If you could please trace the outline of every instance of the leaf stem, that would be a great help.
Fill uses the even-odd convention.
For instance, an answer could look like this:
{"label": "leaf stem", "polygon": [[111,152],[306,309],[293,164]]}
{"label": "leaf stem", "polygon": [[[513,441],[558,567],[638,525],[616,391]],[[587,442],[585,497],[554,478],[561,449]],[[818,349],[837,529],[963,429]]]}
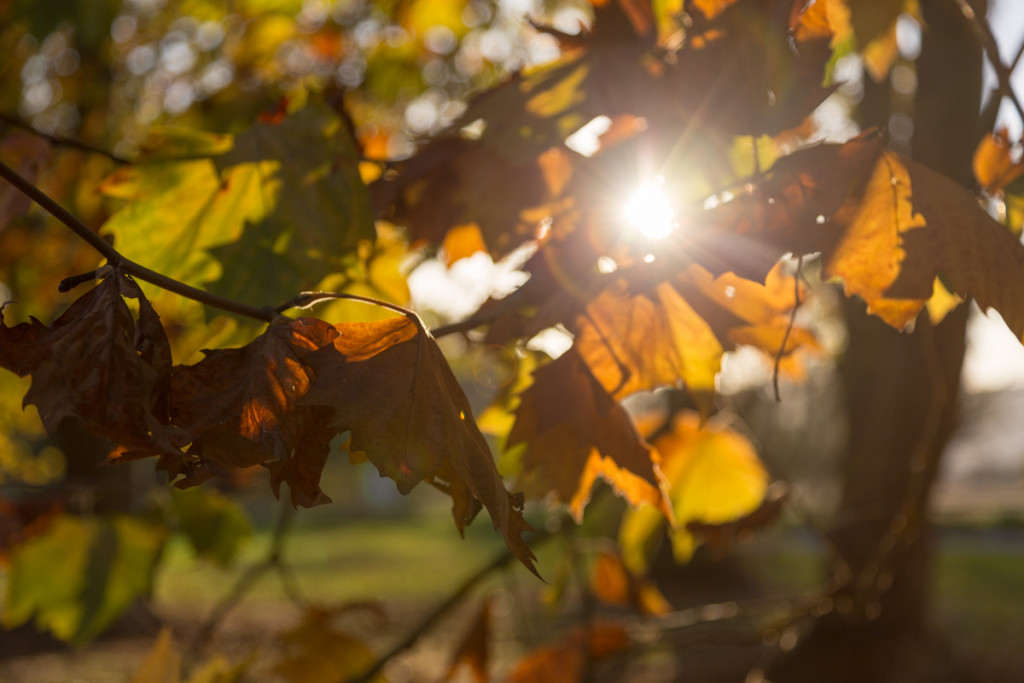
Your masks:
{"label": "leaf stem", "polygon": [[134,277],[185,297],[234,314],[267,322],[272,321],[277,314],[274,310],[257,307],[206,292],[149,269],[124,257],[115,248],[57,202],[7,165],[0,161],[0,176],[61,222],[107,260],[110,265]]}
{"label": "leaf stem", "polygon": [[790,337],[795,324],[795,319],[802,302],[800,298],[800,281],[802,276],[803,256],[797,258],[796,271],[794,275],[794,306],[779,349],[775,356],[772,380],[774,395],[776,402],[781,402],[779,386],[779,378],[781,362],[784,355]]}
{"label": "leaf stem", "polygon": [[293,507],[282,498],[280,511],[276,520],[271,543],[265,556],[261,561],[247,568],[234,583],[229,591],[212,610],[193,639],[190,650],[193,654],[197,654],[230,612],[238,606],[263,575],[274,569],[278,570],[285,592],[294,603],[302,600],[293,577],[285,566],[283,559],[284,544],[291,529],[295,511]]}
{"label": "leaf stem", "polygon": [[378,299],[357,294],[341,292],[317,292],[310,291],[301,293],[287,302],[271,309],[275,314],[294,308],[304,309],[327,300],[350,300],[381,307],[391,310],[413,320],[423,332],[429,332],[417,313],[402,306]]}

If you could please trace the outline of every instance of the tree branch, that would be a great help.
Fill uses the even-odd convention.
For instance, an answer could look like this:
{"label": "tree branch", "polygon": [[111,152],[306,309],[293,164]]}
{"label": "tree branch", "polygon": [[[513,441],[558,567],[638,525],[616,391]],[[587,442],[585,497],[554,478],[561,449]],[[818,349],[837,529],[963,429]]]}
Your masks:
{"label": "tree branch", "polygon": [[58,203],[7,165],[0,162],[0,176],[6,180],[66,226],[93,248],[113,266],[134,277],[185,297],[234,314],[267,322],[272,321],[277,314],[274,310],[257,307],[206,292],[156,272],[127,259],[111,245]]}
{"label": "tree branch", "polygon": [[293,507],[283,499],[273,532],[271,544],[264,558],[241,574],[228,592],[212,610],[193,639],[190,650],[193,655],[199,652],[230,612],[235,609],[248,594],[263,575],[274,569],[278,570],[286,595],[294,602],[304,602],[298,592],[298,587],[283,560],[284,544],[291,529],[295,511]]}
{"label": "tree branch", "polygon": [[46,133],[36,128],[27,122],[9,114],[0,112],[0,122],[12,127],[17,128],[49,141],[52,145],[66,147],[105,157],[118,164],[127,164],[131,161],[109,151],[89,144],[77,139]]}
{"label": "tree branch", "polygon": [[[988,24],[978,16],[967,0],[954,0],[961,13],[970,26],[985,53],[997,76],[999,86],[998,92],[1009,99],[1013,104],[1022,122],[1024,122],[1024,107],[1013,89],[1011,82],[1012,67],[1007,67],[1003,62],[998,50],[998,45]],[[1014,67],[1020,58],[1020,53],[1014,61]]]}

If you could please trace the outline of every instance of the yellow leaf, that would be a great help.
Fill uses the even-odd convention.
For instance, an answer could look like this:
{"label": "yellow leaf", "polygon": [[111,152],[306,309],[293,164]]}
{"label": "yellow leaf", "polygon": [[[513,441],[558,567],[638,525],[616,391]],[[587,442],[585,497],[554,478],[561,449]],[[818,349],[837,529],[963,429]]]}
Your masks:
{"label": "yellow leaf", "polygon": [[[710,423],[701,428],[699,417],[693,412],[683,412],[675,418],[672,432],[656,440],[654,446],[660,455],[676,525],[670,532],[675,557],[681,562],[689,560],[696,546],[695,537],[685,528],[689,522],[720,523],[741,517],[756,509],[764,498],[767,482],[767,475],[750,442],[744,437],[728,428]],[[637,573],[643,572],[647,563],[647,549],[655,532],[660,528],[664,517],[656,509],[646,506],[626,512],[620,532],[620,540],[627,568]]]}

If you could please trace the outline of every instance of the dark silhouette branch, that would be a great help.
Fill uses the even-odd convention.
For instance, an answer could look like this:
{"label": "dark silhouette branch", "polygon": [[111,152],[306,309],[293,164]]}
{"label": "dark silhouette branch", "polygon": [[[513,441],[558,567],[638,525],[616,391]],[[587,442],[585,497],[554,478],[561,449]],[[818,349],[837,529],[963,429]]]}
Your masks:
{"label": "dark silhouette branch", "polygon": [[779,386],[779,377],[782,358],[785,354],[788,341],[794,327],[797,313],[801,305],[800,292],[800,282],[802,274],[803,255],[797,258],[797,267],[794,276],[794,306],[779,349],[775,356],[774,363],[772,380],[774,395],[776,402],[781,401]]}
{"label": "dark silhouette branch", "polygon": [[234,314],[268,322],[278,314],[270,309],[256,307],[213,294],[186,284],[149,269],[126,258],[110,244],[62,206],[10,167],[0,161],[0,176],[6,180],[71,230],[108,261],[110,265],[131,276],[185,297]]}
{"label": "dark silhouette branch", "polygon": [[259,562],[251,566],[239,576],[228,592],[212,610],[194,637],[190,649],[193,655],[199,652],[224,620],[244,599],[263,576],[272,570],[277,570],[284,590],[289,599],[303,607],[306,601],[302,597],[290,569],[283,561],[284,544],[292,527],[295,509],[282,499],[281,507],[274,527],[271,544],[264,558]]}
{"label": "dark silhouette branch", "polygon": [[1013,66],[1009,67],[1002,61],[995,38],[987,22],[980,18],[967,0],[954,0],[962,15],[969,24],[995,72],[998,80],[998,92],[1009,99],[1014,106],[1022,122],[1024,122],[1024,107],[1013,89],[1011,81],[1011,73],[1024,52],[1024,46],[1014,60]]}
{"label": "dark silhouette branch", "polygon": [[46,140],[55,146],[64,147],[105,157],[118,164],[129,164],[129,160],[107,150],[89,144],[74,138],[47,133],[36,128],[27,122],[10,114],[0,112],[0,122],[14,128],[20,129]]}

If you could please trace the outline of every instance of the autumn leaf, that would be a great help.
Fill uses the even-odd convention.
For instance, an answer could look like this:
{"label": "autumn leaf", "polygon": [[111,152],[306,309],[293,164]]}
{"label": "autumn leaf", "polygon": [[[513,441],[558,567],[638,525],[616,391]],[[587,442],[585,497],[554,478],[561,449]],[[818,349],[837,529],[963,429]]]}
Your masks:
{"label": "autumn leaf", "polygon": [[522,442],[527,446],[522,458],[524,475],[539,470],[551,484],[561,500],[565,502],[576,519],[580,520],[598,476],[606,481],[632,505],[661,503],[660,480],[650,449],[636,431],[629,416],[600,385],[590,373],[577,352],[571,350],[534,372],[534,382],[522,396],[507,443],[510,448]]}
{"label": "autumn leaf", "polygon": [[687,238],[691,252],[716,273],[731,270],[750,279],[762,278],[780,254],[821,252],[825,276],[843,279],[847,293],[861,296],[873,312],[898,330],[914,319],[932,295],[935,276],[941,275],[957,294],[974,297],[982,308],[995,307],[1018,337],[1024,336],[1024,248],[1006,229],[982,211],[974,197],[955,182],[930,169],[885,149],[876,135],[867,134],[841,145],[821,145],[789,155],[775,164],[767,181],[751,195],[742,197],[704,214],[704,226]]}
{"label": "autumn leaf", "polygon": [[226,568],[230,566],[241,548],[251,535],[250,523],[240,506],[226,496],[214,490],[197,488],[187,491],[171,490],[171,499],[174,521],[179,532],[186,537],[198,556],[210,559],[219,566]]}
{"label": "autumn leaf", "polygon": [[[688,561],[697,545],[687,525],[692,522],[716,524],[736,519],[753,511],[763,502],[766,485],[766,473],[749,441],[737,433],[713,421],[702,426],[699,416],[692,412],[682,412],[674,419],[671,432],[655,440],[653,444],[660,456],[675,519],[674,525],[669,534],[677,561]],[[647,550],[662,525],[664,515],[654,507],[644,506],[624,514],[619,538],[626,565],[633,572],[642,573],[647,567]]]}
{"label": "autumn leaf", "polygon": [[166,627],[161,628],[156,642],[132,677],[132,683],[180,683],[181,679],[182,657],[176,645],[170,628]]}
{"label": "autumn leaf", "polygon": [[610,605],[629,606],[644,614],[658,615],[670,612],[671,606],[653,583],[648,579],[629,570],[618,553],[603,550],[598,552],[592,564],[590,576],[590,589],[598,599]]}
{"label": "autumn leaf", "polygon": [[621,288],[607,290],[590,303],[585,314],[579,317],[576,343],[580,356],[607,392],[617,399],[640,391],[683,383],[698,402],[708,405],[714,393],[714,379],[719,369],[724,348],[707,323],[670,283],[661,283],[651,290],[631,296]]}
{"label": "autumn leaf", "polygon": [[973,159],[973,169],[975,177],[982,189],[991,194],[999,193],[1009,184],[1024,172],[1024,164],[1019,161],[1014,161],[1012,154],[1013,145],[1010,140],[1007,129],[1003,128],[993,133],[988,133],[979,143],[975,151]]}
{"label": "autumn leaf", "polygon": [[[0,366],[20,376],[32,375],[32,382],[23,403],[37,405],[44,427],[52,435],[65,418],[78,418],[86,429],[127,447],[148,451],[174,451],[171,441],[173,430],[169,428],[167,395],[171,360],[168,342],[157,315],[134,281],[115,270],[97,286],[82,296],[49,327],[35,319],[12,327],[4,326],[0,307]],[[138,300],[138,319],[134,318],[124,298]]]}
{"label": "autumn leaf", "polygon": [[519,534],[531,529],[522,516],[521,503],[504,488],[489,448],[474,421],[469,403],[434,339],[414,319],[403,317],[377,322],[339,324],[332,343],[304,356],[302,360],[312,368],[317,378],[298,405],[309,407],[327,407],[334,411],[325,424],[335,432],[351,432],[351,449],[363,452],[383,476],[393,479],[401,493],[408,493],[418,482],[427,481],[448,493],[453,498],[453,515],[460,534],[482,507],[487,507],[495,527],[521,562],[534,573],[533,555]]}
{"label": "autumn leaf", "polygon": [[[319,479],[335,432],[326,426],[328,410],[296,404],[309,390],[317,374],[300,357],[331,343],[338,333],[330,324],[311,318],[287,319],[279,318],[261,336],[243,348],[208,351],[204,360],[193,366],[175,366],[172,378],[173,403],[172,410],[173,422],[186,433],[191,444],[187,455],[200,458],[203,463],[224,468],[266,464],[272,471],[275,491],[282,480],[288,482],[295,505],[311,506],[331,501],[319,488]],[[171,475],[186,474],[185,484],[194,483],[196,475],[190,458],[165,458],[161,464]]]}

